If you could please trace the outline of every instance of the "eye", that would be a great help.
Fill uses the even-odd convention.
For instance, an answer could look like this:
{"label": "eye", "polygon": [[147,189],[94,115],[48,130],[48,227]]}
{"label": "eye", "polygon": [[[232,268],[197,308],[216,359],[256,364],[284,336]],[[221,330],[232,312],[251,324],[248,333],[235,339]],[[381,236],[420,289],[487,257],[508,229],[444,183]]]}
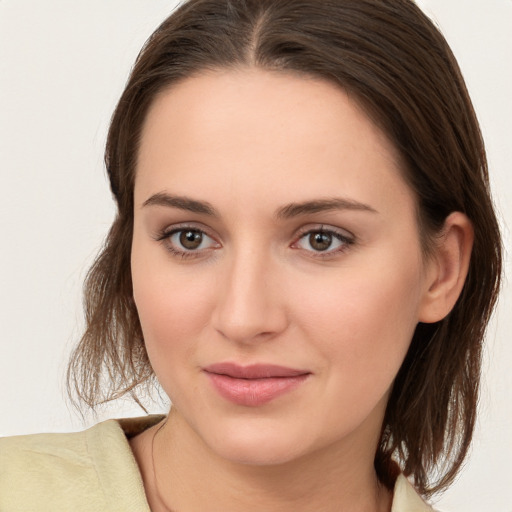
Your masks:
{"label": "eye", "polygon": [[174,255],[184,258],[189,257],[199,256],[203,251],[216,248],[220,246],[216,241],[202,230],[197,228],[184,227],[168,230],[159,236],[158,240],[163,242],[168,250]]}
{"label": "eye", "polygon": [[203,243],[206,236],[201,232],[197,230],[182,230],[175,233],[169,238],[174,244],[178,244],[183,248],[187,250],[196,250],[200,248]]}
{"label": "eye", "polygon": [[348,246],[354,243],[354,240],[348,236],[340,232],[324,228],[312,229],[302,234],[302,236],[291,246],[311,252],[318,253],[331,254],[343,251]]}

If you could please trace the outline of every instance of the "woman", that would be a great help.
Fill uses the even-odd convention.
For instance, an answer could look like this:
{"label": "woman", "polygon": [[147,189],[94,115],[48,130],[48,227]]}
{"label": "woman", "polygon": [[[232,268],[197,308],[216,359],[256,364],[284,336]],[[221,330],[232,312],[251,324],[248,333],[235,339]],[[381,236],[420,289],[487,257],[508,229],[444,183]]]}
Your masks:
{"label": "woman", "polygon": [[[496,298],[501,267],[499,232],[489,196],[485,156],[475,116],[457,66],[443,37],[410,1],[191,1],[184,4],[153,34],[140,55],[112,120],[105,158],[118,213],[104,249],[89,274],[86,289],[88,325],[69,370],[80,397],[91,406],[130,392],[155,377],[174,404],[168,417],[104,423],[82,434],[5,439],[0,446],[0,509],[147,510],[430,510],[423,500],[451,483],[468,450],[474,425],[482,337]],[[403,475],[411,477],[418,496]]]}

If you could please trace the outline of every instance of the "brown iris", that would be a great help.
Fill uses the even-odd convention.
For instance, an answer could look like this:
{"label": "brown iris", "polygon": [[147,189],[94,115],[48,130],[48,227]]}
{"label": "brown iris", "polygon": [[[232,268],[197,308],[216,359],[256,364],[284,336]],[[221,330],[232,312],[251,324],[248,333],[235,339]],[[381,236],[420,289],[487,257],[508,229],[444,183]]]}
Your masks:
{"label": "brown iris", "polygon": [[185,249],[192,250],[197,249],[201,245],[203,238],[202,232],[197,231],[187,230],[181,232],[179,238],[180,243]]}
{"label": "brown iris", "polygon": [[312,248],[318,251],[324,251],[328,249],[332,244],[332,235],[327,233],[321,232],[317,232],[309,234],[309,242]]}

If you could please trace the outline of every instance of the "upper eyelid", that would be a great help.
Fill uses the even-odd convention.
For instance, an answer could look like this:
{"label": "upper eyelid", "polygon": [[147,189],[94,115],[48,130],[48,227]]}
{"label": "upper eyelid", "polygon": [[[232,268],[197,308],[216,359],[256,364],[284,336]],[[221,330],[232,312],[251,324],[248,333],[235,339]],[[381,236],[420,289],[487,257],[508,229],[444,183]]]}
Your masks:
{"label": "upper eyelid", "polygon": [[219,237],[214,235],[211,230],[207,227],[200,223],[192,222],[185,222],[183,223],[172,224],[160,230],[158,234],[162,237],[166,237],[177,232],[187,230],[187,229],[201,232],[218,242]]}
{"label": "upper eyelid", "polygon": [[339,235],[345,238],[355,239],[355,235],[346,229],[324,224],[318,224],[316,225],[309,225],[301,227],[297,232],[296,237],[301,237],[307,234],[314,232],[320,232],[331,233],[335,235]]}

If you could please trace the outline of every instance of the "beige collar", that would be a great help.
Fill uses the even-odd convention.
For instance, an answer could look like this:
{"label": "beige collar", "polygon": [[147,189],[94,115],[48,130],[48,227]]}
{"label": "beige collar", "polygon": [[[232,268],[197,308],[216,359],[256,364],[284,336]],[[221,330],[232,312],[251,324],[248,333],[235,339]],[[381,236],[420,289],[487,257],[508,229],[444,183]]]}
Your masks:
{"label": "beige collar", "polygon": [[404,475],[399,475],[395,483],[393,501],[391,512],[433,512],[433,508],[426,504],[418,494],[412,485]]}

